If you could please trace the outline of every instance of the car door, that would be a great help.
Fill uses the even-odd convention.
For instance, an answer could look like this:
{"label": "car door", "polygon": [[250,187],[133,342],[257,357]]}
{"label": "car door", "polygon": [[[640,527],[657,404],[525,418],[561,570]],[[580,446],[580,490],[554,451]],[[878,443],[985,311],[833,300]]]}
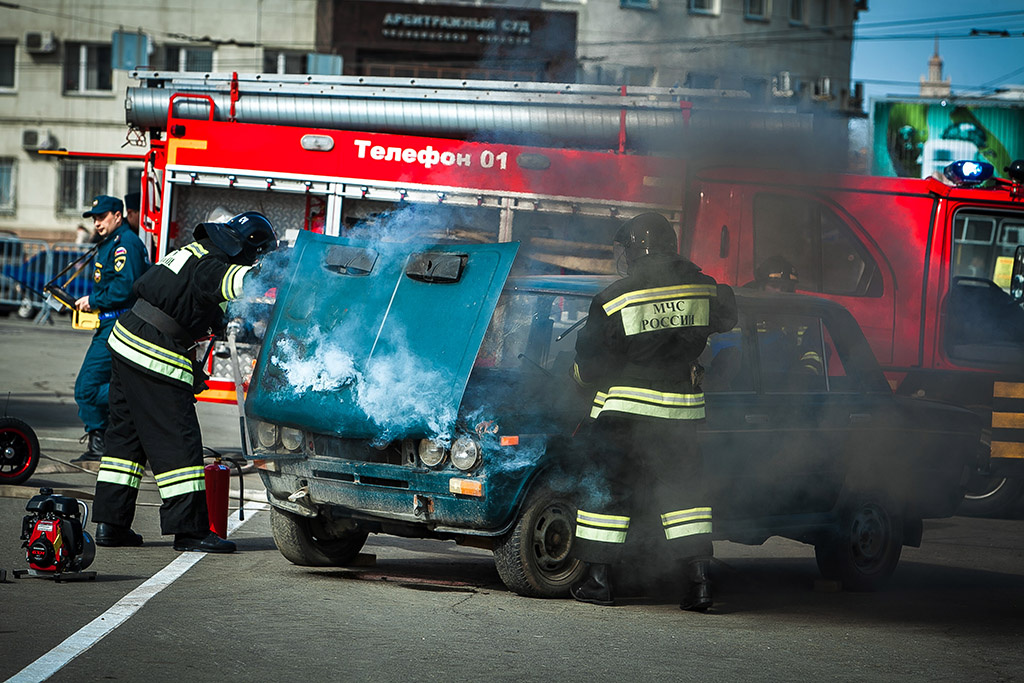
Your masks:
{"label": "car door", "polygon": [[717,518],[755,518],[828,512],[835,506],[843,481],[851,424],[863,418],[864,409],[850,394],[829,392],[829,369],[834,359],[838,366],[833,372],[842,372],[842,366],[833,348],[826,350],[827,332],[820,316],[764,305],[747,309],[738,331],[743,339],[743,366],[737,375],[739,383],[722,392],[715,368],[726,349],[720,350],[711,360],[709,375],[708,421],[704,432],[707,479]]}

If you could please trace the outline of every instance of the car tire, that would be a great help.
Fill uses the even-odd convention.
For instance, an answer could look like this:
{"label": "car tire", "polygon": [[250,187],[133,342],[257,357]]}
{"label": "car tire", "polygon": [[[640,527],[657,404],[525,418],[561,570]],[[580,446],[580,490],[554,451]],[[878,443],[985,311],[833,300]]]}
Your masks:
{"label": "car tire", "polygon": [[572,557],[570,553],[574,537],[576,509],[566,494],[558,493],[545,486],[538,486],[531,490],[512,529],[497,541],[493,550],[496,568],[502,580],[510,590],[522,596],[541,598],[556,598],[568,596],[569,587],[581,579],[585,568],[582,562]]}
{"label": "car tire", "polygon": [[37,436],[28,424],[16,418],[5,416],[0,418],[0,484],[18,485],[28,480],[36,470],[40,457],[40,448]]}
{"label": "car tire", "polygon": [[1024,497],[1024,479],[1013,479],[976,474],[971,477],[963,500],[958,509],[958,514],[974,516],[1003,516],[1013,511]]}
{"label": "car tire", "polygon": [[862,496],[854,499],[844,506],[836,532],[815,545],[815,556],[819,569],[824,578],[840,580],[844,589],[854,591],[874,591],[883,586],[894,572],[900,558],[903,542],[903,516],[886,498],[879,496]]}
{"label": "car tire", "polygon": [[273,507],[271,511],[271,528],[274,541],[282,555],[292,563],[302,566],[342,566],[348,564],[357,557],[368,536],[368,532],[357,528],[353,529],[343,522],[332,522],[321,517],[308,518]]}

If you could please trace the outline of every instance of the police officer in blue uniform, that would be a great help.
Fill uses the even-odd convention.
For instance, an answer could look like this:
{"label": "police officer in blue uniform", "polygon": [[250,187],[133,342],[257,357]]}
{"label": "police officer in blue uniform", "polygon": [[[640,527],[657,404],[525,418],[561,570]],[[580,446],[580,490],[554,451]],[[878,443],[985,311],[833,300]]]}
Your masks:
{"label": "police officer in blue uniform", "polygon": [[75,387],[75,398],[88,440],[88,450],[74,461],[100,461],[105,452],[105,433],[108,423],[108,394],[111,375],[111,361],[107,341],[117,317],[126,311],[135,300],[132,288],[134,282],[149,267],[146,249],[131,227],[123,221],[123,206],[121,200],[111,196],[99,195],[93,200],[91,208],[84,213],[82,217],[91,217],[100,240],[94,263],[92,293],[75,301],[76,310],[99,314],[100,324],[93,337],[77,377]]}

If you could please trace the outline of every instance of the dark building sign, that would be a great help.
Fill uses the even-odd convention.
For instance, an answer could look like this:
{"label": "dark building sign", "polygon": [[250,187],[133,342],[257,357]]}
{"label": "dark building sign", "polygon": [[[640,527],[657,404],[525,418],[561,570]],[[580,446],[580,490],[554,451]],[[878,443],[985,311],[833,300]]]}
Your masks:
{"label": "dark building sign", "polygon": [[346,73],[356,75],[379,75],[537,79],[557,81],[574,81],[576,68],[576,15],[571,12],[552,12],[530,9],[354,0],[321,0],[318,4],[318,50],[343,55]]}
{"label": "dark building sign", "polygon": [[388,38],[419,40],[435,40],[464,43],[474,39],[481,44],[497,44],[530,45],[531,24],[529,20],[515,19],[498,19],[494,17],[468,17],[413,14],[389,13],[383,18],[381,36]]}

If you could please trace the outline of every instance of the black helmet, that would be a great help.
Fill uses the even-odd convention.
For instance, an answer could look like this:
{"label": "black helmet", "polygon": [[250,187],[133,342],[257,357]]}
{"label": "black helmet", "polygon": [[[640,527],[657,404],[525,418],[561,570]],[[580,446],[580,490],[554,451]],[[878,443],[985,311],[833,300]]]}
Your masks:
{"label": "black helmet", "polygon": [[261,253],[272,251],[277,248],[277,237],[273,227],[269,220],[259,212],[249,211],[237,215],[223,223],[202,223],[197,225],[193,233],[196,239],[209,238],[216,247],[220,249],[234,261],[251,265],[255,262]]}
{"label": "black helmet", "polygon": [[794,265],[783,256],[776,254],[766,259],[755,268],[755,281],[760,289],[765,289],[770,286],[786,292],[794,292],[799,281],[797,270]]}
{"label": "black helmet", "polygon": [[628,266],[641,257],[660,254],[678,254],[678,244],[676,234],[666,218],[658,212],[647,212],[636,216],[624,223],[617,232],[614,238],[614,243],[622,245],[624,256]]}

